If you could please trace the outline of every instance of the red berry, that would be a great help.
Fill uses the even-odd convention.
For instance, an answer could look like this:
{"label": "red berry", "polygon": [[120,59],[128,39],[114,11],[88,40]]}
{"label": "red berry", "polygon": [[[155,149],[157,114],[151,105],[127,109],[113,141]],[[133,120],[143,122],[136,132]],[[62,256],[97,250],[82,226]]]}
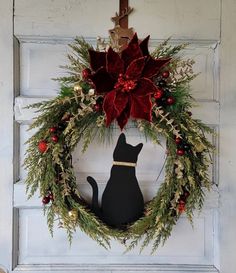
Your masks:
{"label": "red berry", "polygon": [[175,138],[175,142],[177,145],[181,144],[182,140],[181,138],[177,137]]}
{"label": "red berry", "polygon": [[173,105],[175,103],[175,99],[172,97],[168,97],[166,102],[167,102],[168,105]]}
{"label": "red berry", "polygon": [[192,116],[192,112],[188,111],[187,110],[187,114],[191,117]]}
{"label": "red berry", "polygon": [[160,99],[164,94],[164,91],[162,89],[158,89],[154,94],[154,98],[156,99]]}
{"label": "red berry", "polygon": [[44,198],[43,196],[42,202],[45,206],[47,204],[51,201],[50,200],[49,196],[45,196]]}
{"label": "red berry", "polygon": [[49,132],[52,133],[56,132],[57,128],[55,127],[51,127],[50,129],[49,127]]}
{"label": "red berry", "polygon": [[51,140],[55,143],[57,143],[59,138],[58,137],[57,135],[53,135],[51,138]]}
{"label": "red berry", "polygon": [[38,145],[38,150],[42,153],[46,152],[48,147],[47,144],[48,143],[44,140],[43,140],[39,142]]}
{"label": "red berry", "polygon": [[178,154],[176,155],[183,156],[185,153],[186,152],[182,149],[177,149],[176,153]]}
{"label": "red berry", "polygon": [[168,72],[170,71],[164,71],[162,74],[163,79],[164,78],[168,78],[170,73]]}
{"label": "red berry", "polygon": [[186,207],[185,206],[185,202],[182,200],[180,200],[178,204],[178,207],[177,208],[180,213],[183,213],[185,211]]}
{"label": "red berry", "polygon": [[102,104],[98,103],[97,102],[94,106],[94,110],[97,112],[101,112],[102,110]]}
{"label": "red berry", "polygon": [[87,68],[82,71],[82,75],[83,79],[86,79],[84,80],[88,79],[88,78],[91,74],[91,70],[88,68]]}

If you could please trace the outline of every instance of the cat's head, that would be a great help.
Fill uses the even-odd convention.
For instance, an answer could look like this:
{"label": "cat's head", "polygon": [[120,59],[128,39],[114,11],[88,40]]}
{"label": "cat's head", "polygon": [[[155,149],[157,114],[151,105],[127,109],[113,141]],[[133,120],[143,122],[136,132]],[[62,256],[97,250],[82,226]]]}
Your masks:
{"label": "cat's head", "polygon": [[135,146],[133,146],[129,144],[126,143],[126,138],[124,133],[122,133],[119,137],[113,155],[114,160],[116,161],[125,162],[129,162],[136,163],[137,161],[138,155],[140,152],[143,146],[143,144],[141,143]]}

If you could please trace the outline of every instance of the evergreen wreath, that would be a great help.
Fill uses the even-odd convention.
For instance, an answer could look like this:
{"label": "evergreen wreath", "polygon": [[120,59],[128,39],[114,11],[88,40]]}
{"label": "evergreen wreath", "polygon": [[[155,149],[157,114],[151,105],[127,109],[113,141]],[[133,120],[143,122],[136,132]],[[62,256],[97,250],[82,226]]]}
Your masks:
{"label": "evergreen wreath", "polygon": [[[210,153],[214,147],[206,138],[205,133],[213,133],[211,129],[199,120],[192,118],[190,110],[193,100],[190,94],[190,81],[196,77],[192,68],[194,61],[190,59],[182,59],[178,53],[185,48],[186,44],[174,46],[169,44],[167,40],[160,44],[153,52],[149,53],[148,46],[149,36],[140,42],[135,34],[124,49],[117,48],[111,41],[107,43],[100,39],[96,50],[82,38],[77,38],[70,46],[74,53],[68,56],[70,63],[66,68],[70,72],[69,76],[57,79],[61,84],[59,96],[51,100],[34,104],[28,107],[37,108],[40,114],[30,127],[39,129],[28,141],[27,155],[24,164],[28,172],[26,182],[29,199],[39,189],[47,219],[49,229],[52,234],[54,221],[59,221],[59,226],[67,230],[68,238],[71,243],[74,231],[78,227],[105,248],[109,248],[111,237],[126,245],[127,250],[131,250],[141,241],[141,250],[152,241],[153,251],[170,236],[173,227],[177,222],[181,214],[185,212],[191,223],[195,208],[202,210],[205,189],[210,189],[212,184],[208,176],[208,168],[211,163]],[[146,203],[143,217],[122,229],[116,229],[108,226],[92,212],[89,206],[83,198],[78,187],[72,164],[72,153],[78,142],[82,143],[82,149],[84,153],[92,140],[105,141],[112,137],[113,129],[117,127],[116,122],[123,131],[129,119],[141,134],[154,143],[160,144],[160,137],[165,137],[167,153],[165,163],[165,177],[155,197]]]}

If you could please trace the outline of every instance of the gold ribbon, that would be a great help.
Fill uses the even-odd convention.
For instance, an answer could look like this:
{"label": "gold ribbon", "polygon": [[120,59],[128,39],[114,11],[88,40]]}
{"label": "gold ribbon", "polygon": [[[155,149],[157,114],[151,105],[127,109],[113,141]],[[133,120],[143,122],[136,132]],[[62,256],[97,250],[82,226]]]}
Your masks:
{"label": "gold ribbon", "polygon": [[113,161],[113,165],[122,166],[132,167],[136,167],[136,163],[128,162]]}

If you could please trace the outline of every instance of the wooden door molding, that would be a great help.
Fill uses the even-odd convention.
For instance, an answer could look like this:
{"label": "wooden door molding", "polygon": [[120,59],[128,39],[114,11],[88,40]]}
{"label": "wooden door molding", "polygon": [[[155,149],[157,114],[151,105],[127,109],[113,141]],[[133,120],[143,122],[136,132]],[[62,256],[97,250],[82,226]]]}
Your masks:
{"label": "wooden door molding", "polygon": [[11,261],[12,225],[12,208],[13,186],[13,104],[14,100],[13,83],[13,0],[6,1],[4,0],[0,0],[0,55],[0,100],[1,104],[0,111],[0,133],[1,137],[0,146],[0,174],[1,172],[0,181],[0,262],[2,271],[6,272],[11,270]]}
{"label": "wooden door molding", "polygon": [[[173,237],[174,241],[170,242],[169,247],[157,256],[131,254],[132,259],[127,255],[121,255],[122,251],[117,245],[108,252],[104,253],[102,249],[96,248],[87,237],[83,237],[79,231],[75,236],[72,251],[67,248],[66,238],[57,235],[59,231],[55,227],[54,242],[48,234],[41,213],[40,200],[35,196],[28,202],[25,196],[24,175],[21,181],[14,186],[14,206],[17,211],[15,218],[15,224],[20,223],[15,233],[15,271],[28,271],[32,272],[39,271],[50,272],[50,269],[62,273],[70,271],[79,272],[87,271],[120,272],[128,271],[151,272],[217,272],[213,256],[215,242],[213,234],[213,222],[216,221],[214,212],[218,209],[218,196],[216,190],[213,195],[208,196],[206,206],[201,216],[196,215],[195,222],[195,234],[185,221],[177,227],[179,236]],[[100,16],[104,18],[99,21],[98,12],[93,12],[93,4],[97,1],[80,1],[64,0],[57,2],[49,2],[45,0],[37,2],[37,8],[33,5],[29,5],[27,0],[16,0],[15,15],[15,34],[19,40],[21,63],[21,87],[20,94],[15,101],[15,118],[20,127],[22,143],[26,140],[27,135],[26,130],[34,115],[32,111],[23,107],[33,101],[55,96],[57,87],[50,79],[52,72],[57,74],[57,68],[66,52],[66,43],[71,41],[70,37],[77,35],[96,37],[93,33],[101,34],[103,22],[107,22],[105,29],[109,28],[109,20],[105,20],[105,12],[108,19],[110,15],[114,14],[113,9],[118,0],[112,1],[104,1],[103,5],[110,5],[106,11],[101,11]],[[196,69],[203,72],[194,84],[193,88],[201,107],[194,110],[194,116],[203,120],[216,129],[219,123],[218,115],[219,111],[218,94],[218,27],[214,25],[214,32],[199,27],[193,36],[192,26],[186,27],[187,23],[192,21],[188,13],[185,26],[187,35],[184,40],[191,40],[191,48],[187,51],[189,55],[198,56]],[[156,1],[151,1],[153,4],[137,7],[140,11],[135,20],[134,27],[140,20],[140,16],[144,16],[143,21],[146,17],[145,12],[152,12],[157,6]],[[160,38],[150,42],[154,48],[157,43],[166,38],[166,22],[163,26],[164,30],[160,36],[152,24],[152,38]],[[156,176],[152,179],[143,179],[146,188],[148,180],[153,193],[157,188],[151,181],[155,180]],[[44,244],[34,235],[41,229]],[[80,173],[78,184],[86,180],[81,177],[81,172],[88,173],[86,166]],[[209,15],[205,14],[201,19],[211,25]],[[168,2],[158,5],[162,10],[166,9],[170,3]],[[177,33],[179,40],[173,38],[172,43],[181,43],[181,35]],[[172,9],[172,15],[178,20],[180,15]],[[195,14],[195,9],[188,3],[191,14]],[[203,12],[205,8],[205,4],[196,5]],[[217,7],[213,13],[218,23]],[[83,25],[86,20],[87,24],[84,28],[78,29],[78,25]],[[105,181],[106,173],[102,173],[101,181]],[[195,243],[195,247],[191,247],[186,241]],[[212,8],[212,0],[209,1],[208,8]],[[107,172],[95,168],[95,172]],[[61,261],[61,253],[67,253]],[[171,32],[176,27],[172,23]],[[95,21],[99,23],[92,29]],[[215,168],[214,178],[218,176]],[[90,39],[93,44],[96,39]],[[131,18],[135,19],[135,12]],[[192,5],[197,3],[191,0]],[[163,24],[157,20],[158,25]],[[150,171],[144,171],[150,175]],[[19,245],[16,244],[19,238]],[[152,19],[155,20],[154,13]]]}
{"label": "wooden door molding", "polygon": [[236,2],[233,0],[223,0],[222,3],[221,30],[221,47],[220,51],[221,69],[220,75],[221,81],[220,90],[221,88],[220,127],[220,210],[219,214],[220,224],[220,268],[222,273],[234,273],[236,269],[236,261],[235,257],[236,249],[236,241],[235,237],[236,225],[235,211],[236,205],[236,182],[235,184],[236,174],[235,168],[236,164],[236,147],[235,143],[236,127],[236,112],[235,108],[236,102],[236,80],[235,76],[236,66],[236,56],[235,52],[236,38],[233,33],[236,22],[235,11],[236,13]]}
{"label": "wooden door molding", "polygon": [[211,265],[189,265],[181,264],[177,265],[163,264],[139,264],[141,265],[133,264],[129,265],[125,264],[109,265],[100,265],[96,264],[96,265],[90,264],[92,265],[32,265],[20,265],[14,270],[18,271],[30,273],[41,272],[47,273],[51,271],[56,272],[64,273],[71,272],[79,272],[100,273],[100,272],[111,273],[137,272],[144,273],[142,272],[164,273],[168,272],[181,273],[219,273],[218,269]]}
{"label": "wooden door molding", "polygon": [[[19,141],[18,127],[14,126],[13,117],[14,93],[14,83],[13,74],[17,80],[19,48],[20,44],[15,39],[15,54],[13,50],[13,0],[0,0],[0,93],[0,134],[1,138],[0,145],[0,166],[1,170],[0,183],[0,273],[7,273],[21,271],[26,271],[30,273],[56,271],[62,273],[70,271],[77,272],[89,271],[94,273],[100,271],[107,273],[116,272],[138,271],[143,272],[195,272],[199,273],[208,272],[235,273],[236,264],[235,253],[236,252],[234,239],[236,222],[234,215],[236,204],[236,191],[235,176],[236,155],[235,137],[236,133],[235,108],[236,79],[235,81],[236,59],[235,50],[236,38],[231,27],[236,25],[236,4],[234,0],[223,0],[221,8],[221,35],[218,40],[217,32],[218,26],[213,31],[212,37],[206,36],[213,21],[218,24],[217,20],[209,20],[202,37],[197,37],[198,31],[194,31],[193,42],[205,48],[204,42],[215,50],[216,62],[220,59],[221,70],[220,97],[218,93],[218,86],[213,90],[217,92],[208,93],[209,97],[200,100],[202,106],[194,111],[201,116],[205,115],[208,124],[217,125],[215,129],[220,131],[220,163],[219,167],[220,193],[220,210],[218,215],[218,193],[207,200],[208,210],[214,210],[215,219],[213,224],[214,230],[214,263],[207,265],[192,264],[188,265],[180,264],[176,265],[162,264],[99,264],[101,265],[65,264],[59,265],[55,263],[46,265],[38,263],[22,264],[18,262],[18,250],[19,230],[18,222],[23,210],[33,208],[37,211],[38,200],[35,198],[26,203],[23,183],[16,183],[14,190],[14,218],[13,214],[13,196],[14,168],[13,133],[15,129],[15,138]],[[18,14],[16,27],[16,33],[25,47],[40,44],[43,48],[43,44],[60,44],[70,42],[73,35],[73,27],[67,28],[62,24],[65,33],[60,32],[60,28],[53,29],[53,25],[59,25],[61,16],[54,16],[55,24],[51,23],[51,9],[46,9],[46,5],[42,6],[48,14],[43,21],[39,21],[37,26],[40,31],[34,32],[33,24],[27,21],[31,19],[30,9],[34,9],[33,5],[25,11],[29,13],[29,18],[23,18]],[[19,96],[15,101],[15,107],[21,109],[16,114],[17,123],[27,121],[32,118],[32,114],[23,108],[32,98],[27,98],[19,92],[20,88],[15,85],[15,95]],[[210,4],[219,2],[210,0],[208,1],[198,1],[193,3]],[[66,22],[72,18],[70,12],[65,9]],[[16,5],[27,4],[26,0],[16,1]],[[75,1],[66,0],[63,2],[74,4]],[[202,10],[204,22],[207,16]],[[217,246],[218,241],[217,232],[219,232],[219,246]],[[45,27],[49,29],[45,35],[44,31]],[[113,11],[109,1],[109,5],[112,15]],[[13,54],[16,61],[14,67],[13,60]],[[16,155],[15,160],[16,166],[18,159]],[[218,69],[214,75],[218,77]],[[186,37],[193,38],[187,33]],[[218,177],[218,170],[214,175]],[[218,216],[221,225],[218,225]],[[142,27],[137,25],[137,30]],[[38,45],[36,50],[41,50]],[[49,2],[53,5],[57,2]],[[22,34],[23,29],[27,30]],[[18,22],[25,19],[22,23]],[[163,39],[163,31],[161,39]],[[102,28],[97,34],[101,32]],[[18,147],[15,145],[17,151]],[[219,119],[220,112],[220,124]]]}

